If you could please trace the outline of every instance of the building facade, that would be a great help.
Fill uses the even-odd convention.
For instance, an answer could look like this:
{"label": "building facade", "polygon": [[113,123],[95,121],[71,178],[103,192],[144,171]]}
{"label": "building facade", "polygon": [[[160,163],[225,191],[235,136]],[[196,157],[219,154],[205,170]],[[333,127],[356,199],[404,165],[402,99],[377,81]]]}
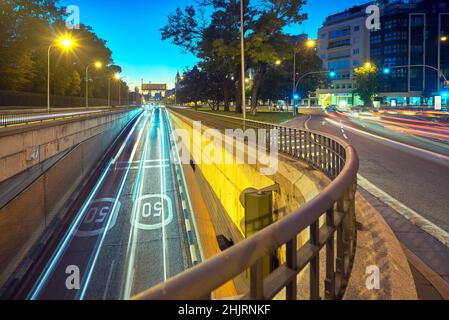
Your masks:
{"label": "building facade", "polygon": [[355,88],[355,83],[353,77],[353,73],[354,69],[362,65],[364,62],[369,60],[370,52],[370,31],[365,27],[366,15],[366,7],[372,3],[353,7],[342,12],[329,16],[325,21],[323,25],[318,31],[317,52],[323,62],[323,69],[328,70],[331,77],[330,85],[319,89],[316,94],[322,106],[335,105],[342,107],[361,104],[362,102],[353,92]]}
{"label": "building facade", "polygon": [[441,97],[443,106],[448,104],[448,98],[444,86],[444,78],[449,76],[449,31],[449,0],[424,0],[420,1],[396,1],[383,4],[381,11],[381,28],[370,33],[370,52],[371,60],[384,71],[382,75],[382,86],[379,94],[384,104],[395,106],[400,105],[421,105],[434,106],[436,97]]}
{"label": "building facade", "polygon": [[[336,73],[328,87],[316,90],[322,106],[335,105],[339,106],[352,105],[359,105],[363,103],[353,93],[356,85],[353,79],[353,70],[368,61],[376,64],[381,71],[380,91],[377,99],[386,105],[423,105],[434,106],[437,99],[441,99],[442,105],[449,105],[449,90],[445,85],[444,80],[449,77],[449,0],[382,0],[351,8],[328,17],[318,32],[318,53],[323,61],[323,68]],[[366,8],[374,4],[380,8],[380,28],[369,30],[366,26],[367,15]]]}

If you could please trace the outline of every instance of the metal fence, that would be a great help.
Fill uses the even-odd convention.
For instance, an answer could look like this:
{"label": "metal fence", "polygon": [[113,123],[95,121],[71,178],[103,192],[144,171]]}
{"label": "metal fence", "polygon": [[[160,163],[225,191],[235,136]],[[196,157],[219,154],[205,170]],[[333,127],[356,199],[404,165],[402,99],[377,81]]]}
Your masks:
{"label": "metal fence", "polygon": [[[255,128],[274,129],[280,152],[305,162],[327,175],[332,181],[320,194],[297,210],[230,248],[202,263],[176,276],[137,295],[132,299],[210,299],[213,291],[242,273],[249,270],[249,291],[237,297],[241,299],[272,299],[285,287],[286,299],[297,300],[297,276],[306,266],[310,266],[309,280],[310,288],[310,299],[342,299],[351,271],[356,247],[355,206],[355,194],[357,185],[358,157],[353,147],[338,138],[328,136],[321,133],[247,120],[244,126]],[[263,271],[263,258],[284,245],[286,252],[286,262],[280,265],[264,278]],[[325,246],[325,278],[323,283],[320,279],[320,254]],[[308,241],[300,246],[297,240],[299,234],[304,231],[308,231],[310,236]],[[219,116],[208,113],[207,117],[218,117],[223,124],[229,117]],[[320,285],[324,285],[324,297],[320,296]],[[320,217],[324,217],[325,222],[320,226]],[[240,120],[232,118],[233,123]]]}
{"label": "metal fence", "polygon": [[[0,90],[0,107],[19,108],[47,108],[47,95],[45,94],[24,92],[8,91],[4,91]],[[80,108],[85,107],[85,97],[51,95],[51,108]],[[104,106],[108,106],[108,99],[89,98],[89,106],[93,107]],[[125,105],[128,104],[128,99],[124,93],[121,103]],[[111,100],[111,106],[119,106],[118,100]]]}
{"label": "metal fence", "polygon": [[84,117],[99,115],[102,115],[108,113],[122,111],[130,107],[118,107],[114,108],[106,108],[93,110],[83,109],[59,111],[55,111],[50,113],[41,112],[37,111],[36,112],[30,111],[0,111],[0,128],[3,127],[43,122],[66,119]]}

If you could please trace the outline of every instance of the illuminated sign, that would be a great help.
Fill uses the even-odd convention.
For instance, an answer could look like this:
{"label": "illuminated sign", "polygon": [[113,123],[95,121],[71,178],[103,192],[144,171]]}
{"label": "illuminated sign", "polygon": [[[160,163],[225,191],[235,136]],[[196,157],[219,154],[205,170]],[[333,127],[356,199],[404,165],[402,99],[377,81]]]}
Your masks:
{"label": "illuminated sign", "polygon": [[142,90],[145,91],[163,91],[167,90],[167,85],[165,84],[142,84]]}

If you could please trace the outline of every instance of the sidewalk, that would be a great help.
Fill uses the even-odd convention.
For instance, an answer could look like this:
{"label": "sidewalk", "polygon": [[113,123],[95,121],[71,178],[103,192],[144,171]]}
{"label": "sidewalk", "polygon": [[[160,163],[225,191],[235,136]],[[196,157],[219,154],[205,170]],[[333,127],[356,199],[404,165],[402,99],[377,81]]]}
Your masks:
{"label": "sidewalk", "polygon": [[449,300],[449,248],[442,243],[407,219],[403,217],[400,213],[366,190],[359,186],[358,190],[363,196],[383,217],[392,230],[402,246],[410,266],[413,275],[419,300],[432,299],[442,299]]}

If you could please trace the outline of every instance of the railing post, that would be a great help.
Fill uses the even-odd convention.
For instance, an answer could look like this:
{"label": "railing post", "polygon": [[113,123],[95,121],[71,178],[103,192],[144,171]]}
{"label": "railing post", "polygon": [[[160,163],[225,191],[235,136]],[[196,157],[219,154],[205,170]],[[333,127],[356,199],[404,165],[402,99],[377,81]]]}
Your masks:
{"label": "railing post", "polygon": [[[286,260],[287,266],[291,269],[296,271],[297,267],[297,237],[295,236],[294,238],[287,242],[286,247]],[[286,289],[286,299],[289,300],[296,300],[297,298],[297,278],[296,276],[287,284]]]}
{"label": "railing post", "polygon": [[[310,300],[320,300],[319,291],[319,276],[320,278],[319,269],[319,252],[318,250],[312,259],[311,258],[310,265]],[[312,245],[319,246],[319,223],[320,222],[316,221],[310,225],[310,242]]]}
{"label": "railing post", "polygon": [[298,130],[296,129],[294,129],[294,156],[298,158]]}
{"label": "railing post", "polygon": [[288,132],[289,144],[289,154],[292,155],[293,155],[293,143],[292,138],[293,140],[292,133],[292,129],[290,128],[288,128]]}
{"label": "railing post", "polygon": [[260,300],[264,299],[263,288],[263,258],[259,258],[255,264],[251,266],[250,271],[250,295],[251,299]]}
{"label": "railing post", "polygon": [[[326,268],[325,291],[325,299],[335,299],[335,281],[334,258],[335,260],[334,253],[334,234],[332,231],[332,235],[326,243]],[[334,210],[333,205],[326,213],[326,226],[334,230],[335,227],[334,222]]]}

